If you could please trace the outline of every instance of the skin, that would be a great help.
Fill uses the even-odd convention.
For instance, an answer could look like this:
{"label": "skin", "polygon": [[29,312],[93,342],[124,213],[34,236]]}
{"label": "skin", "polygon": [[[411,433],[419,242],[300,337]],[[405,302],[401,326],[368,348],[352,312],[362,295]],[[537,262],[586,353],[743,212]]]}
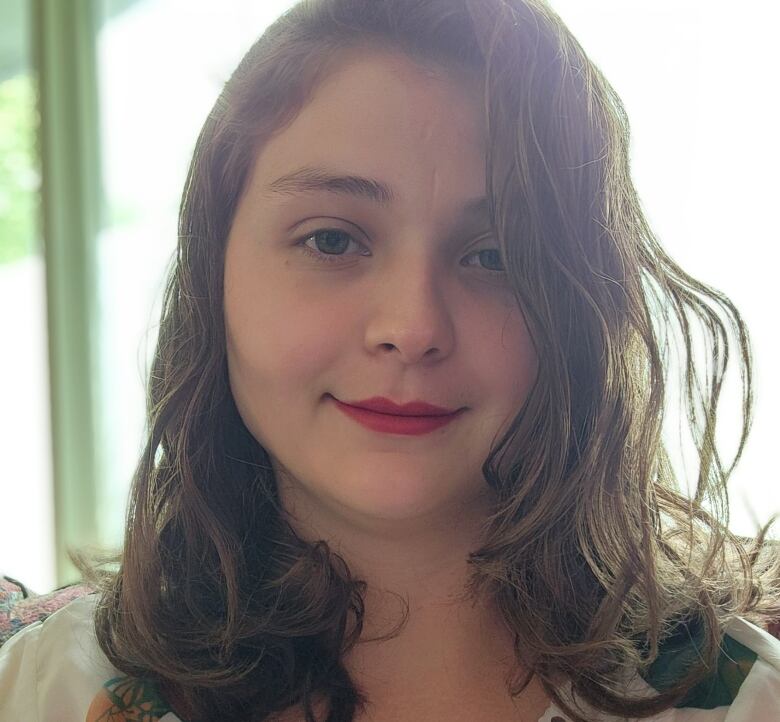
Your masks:
{"label": "skin", "polygon": [[[359,644],[344,661],[374,702],[371,719],[482,719],[493,704],[493,719],[537,720],[549,702],[533,682],[514,704],[508,701],[502,678],[512,657],[512,638],[488,603],[472,606],[456,600],[468,576],[466,554],[478,546],[481,525],[493,499],[480,469],[490,448],[521,407],[535,380],[538,361],[521,311],[505,277],[492,272],[500,261],[482,260],[477,251],[498,248],[487,218],[457,229],[454,222],[466,201],[485,196],[485,135],[479,85],[468,77],[433,68],[389,50],[365,49],[346,53],[296,118],[261,148],[236,213],[226,248],[224,306],[230,386],[244,423],[271,457],[284,507],[297,531],[306,539],[324,539],[347,560],[353,573],[369,582],[363,638],[390,631],[401,610],[389,590],[408,598],[411,618],[397,639]],[[447,408],[467,408],[454,423],[422,436],[387,435],[366,429],[342,413],[329,395],[346,402],[381,395],[402,403],[418,398]],[[268,188],[274,180],[306,165],[378,179],[393,188],[394,201],[382,206],[370,200],[324,191],[276,194]],[[316,254],[338,256],[335,263],[321,263],[300,250],[304,241]],[[334,227],[346,232],[328,244],[314,231]]]}

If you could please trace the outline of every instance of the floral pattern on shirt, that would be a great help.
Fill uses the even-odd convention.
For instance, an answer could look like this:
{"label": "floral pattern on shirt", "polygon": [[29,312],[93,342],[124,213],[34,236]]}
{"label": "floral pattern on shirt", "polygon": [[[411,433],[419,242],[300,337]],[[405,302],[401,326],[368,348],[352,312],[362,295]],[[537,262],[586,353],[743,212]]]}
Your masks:
{"label": "floral pattern on shirt", "polygon": [[156,722],[172,709],[163,699],[158,686],[153,680],[128,677],[118,677],[107,681],[90,706],[85,722]]}

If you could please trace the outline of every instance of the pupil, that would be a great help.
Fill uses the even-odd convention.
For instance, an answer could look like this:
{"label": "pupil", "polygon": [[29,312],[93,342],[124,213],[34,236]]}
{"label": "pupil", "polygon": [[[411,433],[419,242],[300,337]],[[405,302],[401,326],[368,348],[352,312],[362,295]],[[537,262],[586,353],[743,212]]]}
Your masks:
{"label": "pupil", "polygon": [[491,261],[495,264],[496,268],[490,268],[490,270],[495,270],[499,271],[503,270],[501,262],[500,251],[495,249],[486,249],[479,252],[480,257],[483,264],[485,261],[485,254],[493,254],[487,256],[488,260],[487,261],[488,266],[490,265]]}
{"label": "pupil", "polygon": [[[317,244],[323,246],[322,250],[325,252],[336,252],[345,250],[346,247],[344,243],[344,234],[338,230],[327,230],[319,232],[318,236],[319,239],[324,239],[322,243]],[[337,242],[341,239],[341,243]],[[337,246],[334,249],[333,245]]]}

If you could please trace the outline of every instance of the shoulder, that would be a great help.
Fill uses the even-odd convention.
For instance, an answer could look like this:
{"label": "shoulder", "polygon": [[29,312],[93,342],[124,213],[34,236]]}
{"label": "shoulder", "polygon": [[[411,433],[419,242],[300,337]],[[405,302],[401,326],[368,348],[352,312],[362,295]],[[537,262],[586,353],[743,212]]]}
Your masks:
{"label": "shoulder", "polygon": [[764,630],[741,618],[737,618],[730,623],[726,630],[725,642],[733,641],[732,648],[738,645],[742,652],[741,658],[739,652],[728,654],[729,658],[724,667],[724,674],[739,667],[742,673],[738,675],[738,684],[725,722],[764,722],[776,722],[780,717],[780,641]]}
{"label": "shoulder", "polygon": [[[694,687],[678,705],[649,718],[643,718],[641,722],[780,722],[780,639],[738,616],[726,625],[716,666],[701,683]],[[694,628],[688,625],[680,625],[675,634],[662,642],[657,659],[644,674],[629,674],[625,679],[628,694],[638,698],[650,696],[671,686],[698,659],[701,639]],[[553,703],[539,722],[570,722],[569,718]],[[584,706],[593,722],[626,722],[625,718],[618,718]],[[574,702],[568,682],[559,688],[559,693],[570,702]],[[640,722],[632,717],[631,722]]]}
{"label": "shoulder", "polygon": [[111,679],[105,682],[102,689],[95,695],[87,712],[85,722],[127,722],[139,720],[146,722],[172,722],[179,719],[173,713],[170,707],[164,700],[156,684],[150,680],[136,679],[125,676]]}
{"label": "shoulder", "polygon": [[94,630],[94,612],[98,595],[90,594],[71,601],[44,619],[28,624],[0,647],[0,719],[17,719],[32,722],[51,722],[63,720],[84,720],[91,703],[106,681],[115,678],[121,674],[110,664],[97,643]]}
{"label": "shoulder", "polygon": [[[767,632],[738,616],[726,625],[716,666],[704,680],[694,687],[675,709],[662,717],[670,722],[679,720],[709,722],[777,722],[780,718],[780,641]],[[676,640],[663,648],[645,680],[653,689],[662,690],[678,679],[698,655],[698,635],[689,627]]]}
{"label": "shoulder", "polygon": [[77,583],[69,585],[44,594],[37,594],[29,590],[20,582],[5,575],[0,575],[0,646],[27,626],[43,620],[72,601],[94,591],[89,585]]}

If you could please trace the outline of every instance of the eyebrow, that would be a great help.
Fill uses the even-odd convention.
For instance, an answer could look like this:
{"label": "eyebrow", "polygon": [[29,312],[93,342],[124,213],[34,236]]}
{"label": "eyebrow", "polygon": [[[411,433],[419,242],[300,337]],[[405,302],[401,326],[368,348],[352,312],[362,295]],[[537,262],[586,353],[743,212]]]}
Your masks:
{"label": "eyebrow", "polygon": [[[322,191],[366,199],[381,206],[386,207],[395,201],[396,195],[389,185],[380,180],[352,174],[340,174],[326,169],[306,166],[278,178],[269,184],[268,189],[272,194],[289,195],[314,191]],[[465,202],[461,210],[461,222],[470,223],[482,223],[489,222],[489,201],[487,197],[478,197]]]}

